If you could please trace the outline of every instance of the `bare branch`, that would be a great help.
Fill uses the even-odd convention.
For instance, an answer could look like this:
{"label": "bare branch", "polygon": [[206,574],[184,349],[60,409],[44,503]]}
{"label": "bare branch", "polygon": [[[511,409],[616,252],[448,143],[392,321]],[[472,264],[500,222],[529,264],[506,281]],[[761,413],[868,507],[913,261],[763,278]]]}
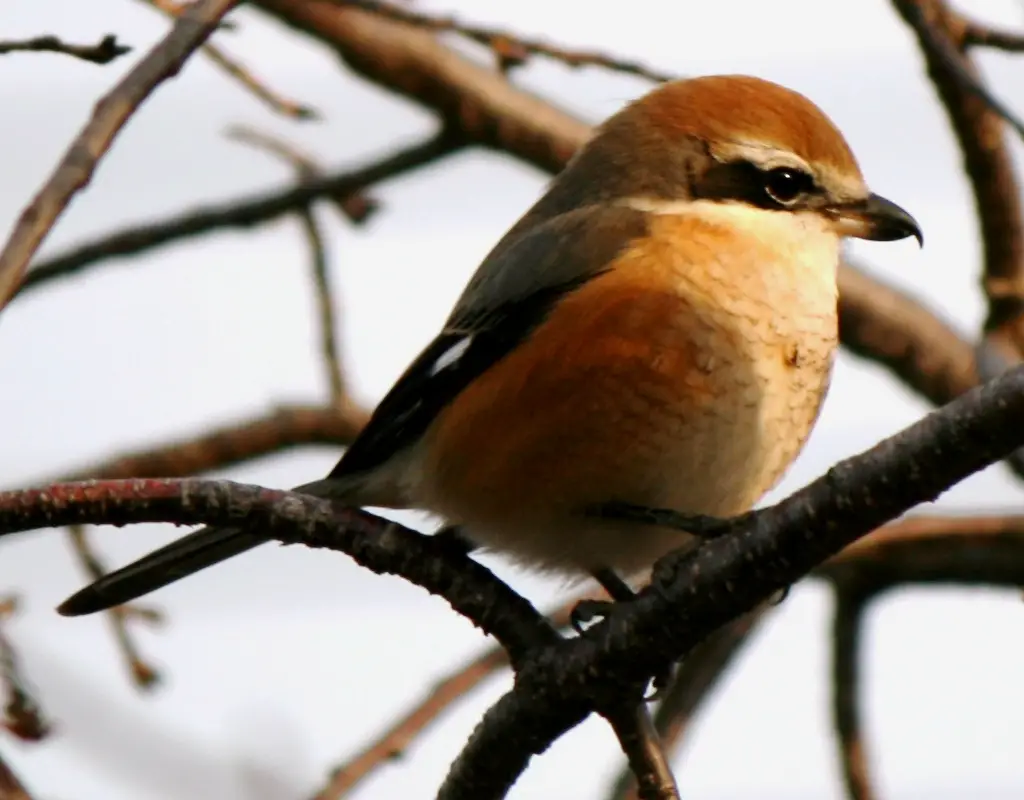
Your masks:
{"label": "bare branch", "polygon": [[189,56],[211,33],[220,19],[236,4],[237,0],[197,0],[177,21],[171,30],[96,106],[92,117],[72,143],[50,177],[19,217],[0,255],[0,309],[6,304],[17,289],[29,261],[72,197],[89,182],[98,163],[124,125],[141,104],[159,84],[176,74]]}
{"label": "bare branch", "polygon": [[396,151],[364,167],[330,174],[299,185],[292,185],[276,191],[234,200],[217,206],[201,207],[167,220],[134,226],[80,246],[71,251],[37,263],[25,278],[21,292],[36,288],[49,281],[73,274],[102,259],[137,254],[174,241],[230,228],[255,226],[295,211],[322,197],[352,197],[366,187],[432,163],[462,148],[462,143],[450,134],[443,132],[428,140]]}
{"label": "bare branch", "polygon": [[400,757],[417,736],[444,711],[497,670],[508,665],[507,655],[498,647],[488,651],[435,686],[428,696],[387,730],[384,734],[343,765],[334,770],[327,784],[317,794],[313,800],[338,800],[345,796],[380,764]]}
{"label": "bare branch", "polygon": [[1018,424],[1024,409],[1024,367],[1019,367],[982,387],[978,387],[864,453],[833,466],[828,473],[780,503],[752,514],[738,528],[702,544],[695,552],[671,554],[655,565],[651,584],[629,603],[616,605],[608,619],[590,628],[586,636],[565,640],[532,655],[519,669],[514,688],[488,710],[450,771],[438,795],[439,800],[500,798],[531,758],[598,707],[615,701],[622,689],[662,672],[712,631],[758,605],[873,528],[937,494],[1024,444],[1024,428]]}
{"label": "bare branch", "polygon": [[645,701],[626,706],[617,711],[605,714],[620,742],[638,786],[637,793],[640,800],[680,800],[679,791],[658,734],[652,722]]}
{"label": "bare branch", "polygon": [[[251,71],[240,64],[215,44],[207,43],[201,47],[202,52],[216,65],[237,81],[254,96],[274,111],[288,117],[300,120],[321,119],[321,114],[310,106],[282,97],[253,75]],[[148,5],[161,11],[170,18],[178,18],[187,9],[189,5],[163,0],[144,0]]]}
{"label": "bare branch", "polygon": [[[323,177],[327,173],[313,158],[302,152],[295,146],[269,134],[252,129],[246,126],[239,125],[230,127],[225,133],[227,137],[235,141],[247,144],[273,154],[294,167],[302,180],[309,181]],[[364,223],[379,210],[379,202],[362,192],[334,194],[328,197],[345,219],[355,224]]]}
{"label": "bare branch", "polygon": [[[129,674],[134,685],[143,690],[151,689],[159,683],[161,677],[158,671],[140,655],[140,651],[128,628],[129,618],[139,618],[151,622],[162,622],[162,614],[152,609],[135,609],[131,606],[119,606],[106,611],[106,617],[110,623],[116,644],[129,670]],[[80,565],[88,577],[94,581],[104,576],[108,572],[93,550],[87,538],[85,528],[80,525],[71,525],[68,530],[69,538]]]}
{"label": "bare branch", "polygon": [[555,60],[574,68],[594,66],[647,79],[656,82],[671,80],[674,76],[651,69],[637,62],[628,61],[589,51],[566,49],[545,43],[526,39],[504,31],[461,23],[450,16],[433,16],[416,12],[396,5],[375,0],[334,0],[340,4],[371,12],[387,19],[403,23],[437,33],[454,33],[490,49],[498,59],[499,67],[503,72],[521,65],[531,56],[539,55]]}
{"label": "bare branch", "polygon": [[[308,206],[298,212],[310,250],[311,262],[317,306],[322,359],[324,365],[332,403],[337,405],[345,402],[346,392],[343,371],[336,342],[337,324],[334,311],[335,301],[329,278],[325,244],[312,208]],[[271,136],[244,128],[236,127],[228,131],[228,138],[257,147],[287,160],[295,168],[299,182],[307,182],[322,173],[312,160],[289,145]]]}
{"label": "bare branch", "polygon": [[[14,646],[0,624],[0,680],[5,694],[3,728],[18,738],[25,741],[38,741],[50,734],[50,727],[36,701],[27,687]],[[0,620],[5,622],[17,611],[17,598],[7,597],[0,601]]]}
{"label": "bare branch", "polygon": [[865,587],[848,583],[837,583],[834,588],[835,604],[833,615],[832,648],[832,713],[847,794],[849,800],[874,800],[877,796],[873,789],[865,754],[858,704],[860,688],[859,666],[861,636],[865,611],[874,593]]}
{"label": "bare branch", "polygon": [[0,800],[34,800],[11,769],[4,759],[0,758]]}
{"label": "bare branch", "polygon": [[256,458],[299,446],[316,445],[344,446],[351,443],[368,418],[368,411],[354,406],[344,408],[308,406],[285,406],[263,415],[198,434],[192,437],[119,456],[66,474],[61,480],[118,479],[156,477],[187,477],[229,467]]}
{"label": "bare branch", "polygon": [[999,29],[971,20],[963,19],[962,44],[966,47],[985,47],[1002,50],[1008,52],[1024,52],[1024,33]]}
{"label": "bare branch", "polygon": [[67,43],[52,35],[41,36],[21,41],[0,41],[0,55],[16,52],[49,52],[66,54],[75,58],[97,64],[108,64],[117,58],[130,52],[132,48],[118,43],[115,35],[109,33],[95,45],[76,45]]}
{"label": "bare branch", "polygon": [[[771,607],[766,604],[752,612],[741,616],[712,633],[691,652],[678,666],[675,675],[654,716],[654,725],[667,753],[675,752],[681,746],[690,723],[702,703],[711,693]],[[609,795],[610,800],[637,800],[641,797],[632,771],[624,771],[614,783]]]}
{"label": "bare branch", "polygon": [[[313,800],[339,800],[353,789],[382,763],[402,755],[416,737],[454,703],[496,671],[509,665],[508,655],[497,645],[454,672],[437,684],[425,698],[409,710],[378,738],[348,761],[334,770],[329,781]],[[546,615],[555,629],[560,630],[568,626],[571,612],[580,599],[596,597],[593,595],[585,595],[572,600]],[[601,591],[597,596],[606,597]]]}
{"label": "bare branch", "polygon": [[899,290],[875,279],[851,262],[841,265],[838,275],[839,293],[839,326],[841,344],[854,354],[880,364],[935,405],[942,405],[978,384],[972,347],[969,341],[956,332],[950,323],[928,308]]}
{"label": "bare branch", "polygon": [[378,574],[395,574],[447,600],[454,610],[497,639],[509,654],[514,667],[531,649],[559,640],[558,634],[531,604],[495,577],[487,568],[432,537],[358,509],[337,508],[332,502],[307,495],[220,480],[178,479],[134,479],[53,484],[46,488],[0,492],[0,536],[34,529],[79,524],[124,525],[143,522],[225,525],[244,523],[248,529],[269,539],[344,552],[362,566]]}
{"label": "bare branch", "polygon": [[989,312],[984,329],[991,333],[1001,328],[1015,345],[1017,353],[1024,353],[1024,225],[1022,221],[1021,188],[1005,137],[1001,118],[1009,122],[1024,136],[1024,125],[985,89],[973,60],[963,50],[964,21],[942,0],[893,0],[896,9],[916,34],[927,64],[929,75],[948,115],[964,158],[965,168],[971,184],[984,245],[984,285],[989,301]]}

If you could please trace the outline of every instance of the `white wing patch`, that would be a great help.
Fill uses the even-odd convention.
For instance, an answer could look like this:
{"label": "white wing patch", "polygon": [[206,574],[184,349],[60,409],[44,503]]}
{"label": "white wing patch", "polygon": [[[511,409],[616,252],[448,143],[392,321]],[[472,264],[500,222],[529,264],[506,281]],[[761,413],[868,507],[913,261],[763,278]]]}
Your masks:
{"label": "white wing patch", "polygon": [[474,336],[470,334],[459,340],[438,357],[430,369],[430,377],[435,376],[442,371],[456,364],[471,346]]}

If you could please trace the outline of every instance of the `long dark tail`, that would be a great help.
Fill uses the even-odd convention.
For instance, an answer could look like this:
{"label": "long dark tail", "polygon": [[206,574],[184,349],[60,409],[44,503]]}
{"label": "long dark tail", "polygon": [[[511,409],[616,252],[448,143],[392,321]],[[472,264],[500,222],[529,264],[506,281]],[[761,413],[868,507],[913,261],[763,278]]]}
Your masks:
{"label": "long dark tail", "polygon": [[116,571],[111,572],[71,596],[58,606],[57,612],[65,616],[80,616],[108,609],[128,602],[213,565],[242,553],[267,541],[240,528],[206,527],[181,538]]}
{"label": "long dark tail", "polygon": [[[57,612],[65,616],[77,616],[90,614],[126,603],[260,545],[268,540],[241,528],[231,527],[204,527],[169,544],[116,571],[111,572],[71,596],[58,606]],[[341,500],[356,487],[356,481],[333,480],[319,481],[299,487],[295,491],[322,497],[330,497]]]}

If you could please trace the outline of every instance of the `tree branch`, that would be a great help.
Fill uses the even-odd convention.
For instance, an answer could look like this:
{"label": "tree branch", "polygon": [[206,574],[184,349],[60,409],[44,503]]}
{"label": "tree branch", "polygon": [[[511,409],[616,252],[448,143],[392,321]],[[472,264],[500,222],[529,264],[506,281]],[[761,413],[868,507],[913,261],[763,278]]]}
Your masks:
{"label": "tree branch", "polygon": [[301,494],[223,481],[190,479],[176,480],[134,479],[55,484],[45,488],[0,492],[0,536],[40,528],[79,524],[123,525],[144,522],[225,525],[240,523],[269,539],[344,552],[362,566],[378,574],[395,574],[447,600],[454,610],[497,639],[508,652],[514,666],[528,650],[558,640],[558,634],[531,604],[495,577],[487,568],[430,537],[391,521],[354,509],[338,508],[329,501]]}
{"label": "tree branch", "polygon": [[966,394],[862,454],[835,465],[827,474],[778,504],[755,513],[736,530],[704,543],[696,552],[670,555],[655,565],[651,584],[629,604],[616,604],[607,620],[589,629],[588,635],[549,646],[531,656],[518,671],[515,687],[488,711],[450,770],[438,796],[443,800],[500,798],[527,765],[531,755],[541,752],[595,708],[614,700],[622,687],[644,680],[670,666],[713,631],[758,605],[870,530],[922,502],[933,500],[938,494],[1024,443],[1024,428],[1018,423],[1024,411],[1024,366]]}
{"label": "tree branch", "polygon": [[6,304],[16,291],[31,257],[74,195],[88,183],[98,163],[128,119],[159,84],[176,74],[189,56],[212,32],[221,18],[234,6],[237,0],[197,0],[177,21],[169,33],[96,105],[92,117],[72,143],[50,177],[19,217],[0,255],[0,309]]}
{"label": "tree branch", "polygon": [[846,582],[835,584],[835,608],[833,612],[832,651],[832,714],[847,795],[850,800],[874,800],[876,794],[873,789],[864,749],[864,742],[858,706],[860,681],[859,671],[860,645],[865,611],[875,593],[869,589]]}
{"label": "tree branch", "polygon": [[[316,109],[281,96],[261,81],[246,68],[213,43],[206,43],[200,49],[207,58],[273,111],[296,120],[311,120],[320,119],[321,115]],[[187,9],[188,5],[162,0],[144,0],[147,4],[168,16],[177,19]]]}
{"label": "tree branch", "polygon": [[966,23],[941,0],[893,0],[896,9],[916,35],[927,65],[928,73],[948,116],[964,157],[964,164],[972,189],[984,247],[984,287],[989,299],[989,313],[984,327],[989,333],[1001,328],[1015,344],[1017,354],[1024,352],[1024,226],[1022,222],[1021,189],[1005,138],[1002,119],[1006,119],[1024,135],[1024,127],[985,89],[973,60],[963,49]]}
{"label": "tree branch", "polygon": [[119,479],[159,477],[187,477],[227,467],[295,447],[310,445],[346,446],[353,440],[368,418],[368,411],[354,406],[342,408],[307,406],[284,406],[264,415],[210,430],[184,440],[171,442],[113,458],[67,473],[61,480]]}
{"label": "tree branch", "polygon": [[4,759],[0,758],[0,800],[34,800],[11,769]]}
{"label": "tree branch", "polygon": [[73,274],[102,259],[137,254],[171,242],[229,228],[255,226],[296,211],[323,197],[332,197],[340,200],[357,195],[366,187],[429,164],[461,148],[463,144],[446,131],[428,140],[396,151],[364,167],[334,173],[271,192],[239,199],[218,205],[197,208],[167,220],[133,226],[77,247],[70,251],[35,264],[26,277],[21,289],[22,293],[55,279]]}
{"label": "tree branch", "polygon": [[637,792],[640,800],[680,800],[679,791],[658,734],[652,722],[645,701],[620,705],[617,710],[605,713],[621,745],[638,786]]}
{"label": "tree branch", "polygon": [[89,62],[102,65],[110,63],[117,58],[130,52],[132,48],[118,43],[115,35],[109,33],[95,45],[76,45],[67,43],[52,34],[19,41],[0,41],[0,55],[16,52],[49,52],[65,54]]}
{"label": "tree branch", "polygon": [[659,82],[670,80],[675,76],[651,69],[637,62],[628,61],[589,51],[572,50],[520,37],[505,31],[462,23],[450,16],[433,16],[412,11],[407,8],[375,0],[334,0],[340,4],[370,12],[387,19],[403,23],[435,33],[454,33],[491,50],[498,59],[499,67],[503,72],[526,62],[530,56],[544,56],[574,68],[594,66]]}

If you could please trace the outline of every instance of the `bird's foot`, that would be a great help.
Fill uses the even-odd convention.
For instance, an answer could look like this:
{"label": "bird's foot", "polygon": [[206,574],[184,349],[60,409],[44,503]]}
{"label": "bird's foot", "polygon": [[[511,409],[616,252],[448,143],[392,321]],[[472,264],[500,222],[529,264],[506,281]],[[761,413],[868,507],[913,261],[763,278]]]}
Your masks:
{"label": "bird's foot", "polygon": [[750,512],[727,518],[681,512],[670,509],[658,508],[616,501],[612,501],[593,507],[587,512],[591,515],[605,519],[648,524],[677,529],[702,538],[713,538],[732,532],[748,522],[755,512]]}
{"label": "bird's foot", "polygon": [[570,613],[570,624],[577,634],[582,635],[590,625],[601,621],[609,617],[616,602],[611,601],[593,600],[584,599],[577,603]]}

